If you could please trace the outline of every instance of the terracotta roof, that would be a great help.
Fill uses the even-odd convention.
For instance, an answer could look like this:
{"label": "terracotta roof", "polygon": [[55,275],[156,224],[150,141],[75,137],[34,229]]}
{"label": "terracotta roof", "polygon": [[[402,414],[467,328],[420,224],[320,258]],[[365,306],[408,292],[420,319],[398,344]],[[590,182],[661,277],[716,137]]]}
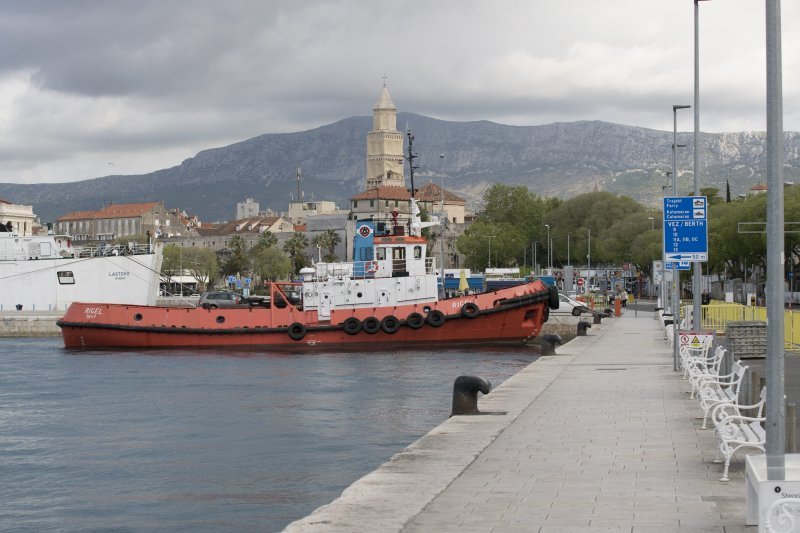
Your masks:
{"label": "terracotta roof", "polygon": [[[431,182],[429,182],[417,190],[416,198],[420,201],[427,202],[439,202],[442,197],[442,188]],[[444,188],[444,202],[450,204],[465,204],[465,200]]]}
{"label": "terracotta roof", "polygon": [[5,199],[1,197],[0,198],[0,203],[9,204],[9,205],[13,205],[13,203],[12,202]]}
{"label": "terracotta roof", "polygon": [[101,219],[124,218],[140,216],[150,211],[161,204],[160,202],[149,202],[145,203],[119,204],[110,204],[97,211],[78,211],[69,213],[57,219],[57,221],[82,220],[85,219]]}
{"label": "terracotta roof", "polygon": [[375,188],[371,188],[357,194],[350,199],[353,200],[380,199],[391,200],[410,200],[410,194],[408,190],[402,187],[392,186],[380,186]]}
{"label": "terracotta roof", "polygon": [[768,190],[768,185],[759,183],[750,188],[751,191],[764,191]]}
{"label": "terracotta roof", "polygon": [[263,217],[253,217],[231,221],[214,228],[212,232],[201,232],[201,234],[214,234],[225,235],[237,233],[251,233],[258,230],[259,227],[270,227],[280,220],[280,217],[275,216]]}

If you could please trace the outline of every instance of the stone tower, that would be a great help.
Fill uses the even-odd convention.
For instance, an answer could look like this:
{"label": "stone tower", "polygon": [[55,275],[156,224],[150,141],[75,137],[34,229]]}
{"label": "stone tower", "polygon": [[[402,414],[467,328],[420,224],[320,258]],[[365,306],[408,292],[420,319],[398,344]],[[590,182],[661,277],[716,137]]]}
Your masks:
{"label": "stone tower", "polygon": [[382,186],[388,186],[405,187],[403,148],[403,134],[396,128],[397,111],[385,83],[373,110],[373,130],[367,134],[366,178],[366,190]]}

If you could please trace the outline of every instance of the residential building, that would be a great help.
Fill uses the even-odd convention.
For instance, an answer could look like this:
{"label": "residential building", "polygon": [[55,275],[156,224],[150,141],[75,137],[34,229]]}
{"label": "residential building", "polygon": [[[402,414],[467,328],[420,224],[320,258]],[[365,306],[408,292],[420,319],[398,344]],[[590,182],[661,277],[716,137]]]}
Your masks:
{"label": "residential building", "polygon": [[305,223],[308,217],[337,214],[339,210],[334,201],[311,201],[309,202],[293,202],[289,203],[287,217],[293,224],[301,224]]}
{"label": "residential building", "polygon": [[144,203],[120,204],[111,204],[97,211],[76,211],[56,219],[55,232],[71,235],[75,241],[108,241],[128,236],[149,234],[154,237],[172,237],[186,235],[187,229],[179,217],[164,206],[163,202],[148,202]]}
{"label": "residential building", "polygon": [[16,204],[6,199],[0,198],[0,222],[4,227],[21,236],[27,236],[32,234],[36,217],[33,212],[32,206]]}

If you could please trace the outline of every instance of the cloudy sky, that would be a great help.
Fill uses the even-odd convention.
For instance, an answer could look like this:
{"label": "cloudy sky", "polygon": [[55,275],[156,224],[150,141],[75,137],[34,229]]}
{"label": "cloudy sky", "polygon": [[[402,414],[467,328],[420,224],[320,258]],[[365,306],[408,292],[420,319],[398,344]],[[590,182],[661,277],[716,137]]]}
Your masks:
{"label": "cloudy sky", "polygon": [[[261,134],[306,130],[354,115],[369,115],[385,77],[398,109],[453,121],[486,120],[515,125],[536,125],[562,121],[600,120],[672,131],[672,105],[693,102],[693,0],[393,0],[138,0],[118,1],[4,0],[0,6],[0,182],[31,183],[81,180],[105,175],[142,173],[175,165],[205,148],[222,146]],[[765,129],[765,25],[763,0],[714,0],[701,2],[701,130],[715,132]],[[782,1],[784,129],[800,131],[800,1]],[[693,130],[692,112],[682,112],[678,129]]]}

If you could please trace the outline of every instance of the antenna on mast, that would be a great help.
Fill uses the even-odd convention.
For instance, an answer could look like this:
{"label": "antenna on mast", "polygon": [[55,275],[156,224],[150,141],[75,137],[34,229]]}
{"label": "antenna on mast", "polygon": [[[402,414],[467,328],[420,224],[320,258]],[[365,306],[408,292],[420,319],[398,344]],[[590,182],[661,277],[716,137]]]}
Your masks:
{"label": "antenna on mast", "polygon": [[296,170],[297,190],[297,196],[298,202],[302,202],[301,191],[301,170],[299,166]]}
{"label": "antenna on mast", "polygon": [[414,165],[414,159],[420,156],[413,152],[413,144],[414,136],[411,131],[407,126],[408,148],[408,155],[404,157],[409,163],[410,174],[411,190],[411,197],[415,198],[414,177],[414,172],[418,167]]}

